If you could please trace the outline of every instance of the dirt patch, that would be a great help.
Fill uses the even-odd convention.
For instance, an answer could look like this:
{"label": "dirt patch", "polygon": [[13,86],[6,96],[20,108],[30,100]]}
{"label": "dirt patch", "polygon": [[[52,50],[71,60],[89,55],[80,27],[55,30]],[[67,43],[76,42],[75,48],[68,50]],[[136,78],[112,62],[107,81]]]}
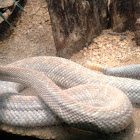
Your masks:
{"label": "dirt patch", "polygon": [[12,33],[8,31],[4,34],[3,33],[3,37],[2,41],[0,41],[0,64],[7,64],[17,60],[33,56],[44,55],[55,55],[56,53],[55,49],[54,44],[51,27],[49,14],[48,11],[47,5],[45,0],[42,1],[42,5],[40,8],[40,1],[34,0],[30,1],[27,1],[27,2],[24,7],[28,12],[29,13],[22,12],[20,17],[18,17],[18,19],[17,23],[14,23],[14,17],[13,20],[12,25],[15,26],[13,31],[12,32]]}

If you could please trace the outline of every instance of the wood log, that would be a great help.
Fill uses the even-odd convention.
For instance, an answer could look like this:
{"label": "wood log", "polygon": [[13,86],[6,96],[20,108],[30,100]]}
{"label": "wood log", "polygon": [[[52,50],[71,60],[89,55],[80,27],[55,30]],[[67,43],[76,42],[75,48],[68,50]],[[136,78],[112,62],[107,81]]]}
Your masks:
{"label": "wood log", "polygon": [[57,56],[65,57],[69,58],[73,53],[78,51],[91,42],[93,38],[101,33],[101,31],[107,27],[107,6],[106,1],[102,0],[68,0],[70,1],[64,0],[47,0],[49,12],[51,20],[52,27],[54,39],[56,47],[57,52]]}

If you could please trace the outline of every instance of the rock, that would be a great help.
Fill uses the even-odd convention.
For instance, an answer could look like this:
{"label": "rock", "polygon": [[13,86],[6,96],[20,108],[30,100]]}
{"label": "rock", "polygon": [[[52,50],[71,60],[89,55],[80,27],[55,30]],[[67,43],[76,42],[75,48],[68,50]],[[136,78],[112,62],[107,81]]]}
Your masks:
{"label": "rock", "polygon": [[4,8],[12,6],[14,4],[13,0],[0,0],[0,8]]}
{"label": "rock", "polygon": [[126,37],[125,35],[121,35],[120,37],[120,41],[122,41],[127,38]]}

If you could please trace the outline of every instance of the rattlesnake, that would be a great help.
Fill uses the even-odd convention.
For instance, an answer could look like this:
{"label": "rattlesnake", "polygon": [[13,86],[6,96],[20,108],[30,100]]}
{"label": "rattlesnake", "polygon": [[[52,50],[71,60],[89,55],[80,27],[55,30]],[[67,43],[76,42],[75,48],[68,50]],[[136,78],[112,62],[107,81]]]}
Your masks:
{"label": "rattlesnake", "polygon": [[[85,130],[93,131],[98,130],[108,132],[116,132],[120,131],[125,128],[129,125],[131,121],[132,111],[132,106],[130,102],[135,103],[140,103],[140,82],[139,80],[109,76],[98,74],[82,66],[64,58],[40,56],[41,57],[36,57],[28,58],[12,63],[6,66],[0,66],[0,80],[4,80],[13,82],[17,82],[27,85],[25,86],[11,84],[8,88],[1,90],[1,96],[0,101],[1,105],[0,118],[0,122],[8,125],[12,125],[26,127],[44,126],[47,125],[51,127],[51,125],[58,125],[64,122],[71,126]],[[26,86],[33,89],[36,93],[32,96],[17,93],[23,91]],[[11,88],[17,87],[14,89],[16,93],[10,94],[6,94],[6,92],[13,92],[9,91],[11,85]]]}

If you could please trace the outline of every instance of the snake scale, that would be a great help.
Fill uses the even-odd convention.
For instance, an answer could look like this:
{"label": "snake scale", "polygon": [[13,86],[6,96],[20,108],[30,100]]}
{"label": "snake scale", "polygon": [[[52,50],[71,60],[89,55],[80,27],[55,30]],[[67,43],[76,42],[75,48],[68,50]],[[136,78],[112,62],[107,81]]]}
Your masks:
{"label": "snake scale", "polygon": [[[66,59],[57,57],[45,56],[41,56],[37,57],[27,58],[10,64],[5,66],[0,66],[0,80],[21,83],[23,84],[7,83],[6,84],[7,87],[1,85],[0,100],[0,122],[3,124],[25,127],[46,126],[50,126],[59,125],[64,122],[70,126],[71,126],[85,130],[92,131],[98,130],[108,132],[116,132],[120,131],[124,129],[130,124],[132,117],[132,107],[131,103],[140,103],[140,81],[135,79],[108,76],[96,73],[76,63]],[[34,92],[33,96],[24,94],[29,90],[33,90]]]}

